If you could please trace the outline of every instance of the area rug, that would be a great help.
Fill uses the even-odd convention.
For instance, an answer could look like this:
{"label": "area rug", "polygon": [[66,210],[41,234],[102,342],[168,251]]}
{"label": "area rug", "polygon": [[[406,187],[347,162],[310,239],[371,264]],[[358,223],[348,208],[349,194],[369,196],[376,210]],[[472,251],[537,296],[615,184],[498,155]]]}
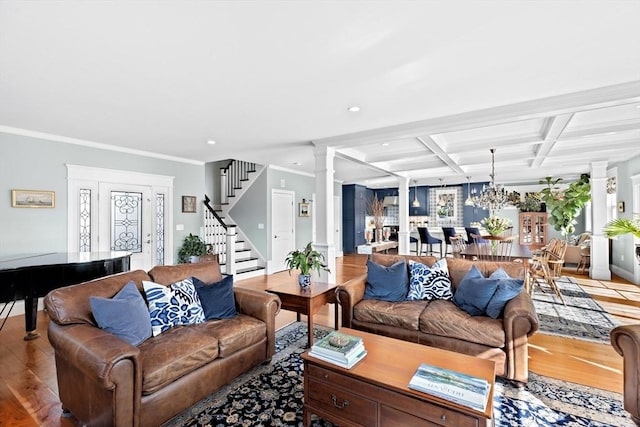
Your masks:
{"label": "area rug", "polygon": [[546,285],[534,288],[533,301],[540,322],[539,331],[542,333],[599,342],[610,343],[609,332],[619,323],[611,316],[586,292],[582,289],[574,278],[564,276],[556,282],[567,305],[563,305],[558,296]]}
{"label": "area rug", "polygon": [[[164,427],[273,426],[302,426],[303,402],[303,365],[300,356],[306,343],[307,326],[303,323],[297,322],[277,331],[276,353],[269,365],[260,366],[243,375],[227,386],[206,398],[165,424]],[[566,426],[633,427],[633,423],[622,407],[621,395],[556,380],[530,373],[529,383],[522,390],[511,386],[509,382],[499,379],[496,384],[493,413],[496,427],[535,426]],[[313,427],[332,427],[331,423],[315,417],[312,422]],[[331,329],[315,326],[314,333],[316,339],[326,335]]]}

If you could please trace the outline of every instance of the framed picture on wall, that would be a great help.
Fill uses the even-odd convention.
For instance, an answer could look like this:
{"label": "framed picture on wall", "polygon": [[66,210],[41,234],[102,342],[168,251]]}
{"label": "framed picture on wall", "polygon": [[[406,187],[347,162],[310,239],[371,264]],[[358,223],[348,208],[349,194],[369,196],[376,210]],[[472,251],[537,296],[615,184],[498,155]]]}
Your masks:
{"label": "framed picture on wall", "polygon": [[11,190],[12,207],[21,208],[55,208],[55,191],[26,190]]}
{"label": "framed picture on wall", "polygon": [[195,213],[196,211],[196,197],[194,196],[182,196],[182,212],[185,213]]}
{"label": "framed picture on wall", "polygon": [[456,207],[457,209],[457,190],[453,188],[443,188],[439,189],[436,189],[436,204],[435,208],[437,217],[443,219],[455,220],[457,216]]}
{"label": "framed picture on wall", "polygon": [[306,202],[303,202],[299,203],[299,216],[302,217],[309,217],[310,215],[310,203]]}

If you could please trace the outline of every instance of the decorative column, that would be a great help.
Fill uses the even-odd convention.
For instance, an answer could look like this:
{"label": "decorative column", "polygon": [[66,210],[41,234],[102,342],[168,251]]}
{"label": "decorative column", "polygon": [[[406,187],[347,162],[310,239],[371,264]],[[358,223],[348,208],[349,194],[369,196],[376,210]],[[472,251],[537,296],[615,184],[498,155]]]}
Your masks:
{"label": "decorative column", "polygon": [[410,241],[409,218],[409,177],[398,177],[399,189],[399,214],[398,219],[399,223],[398,238],[398,254],[406,255],[410,254]]}
{"label": "decorative column", "polygon": [[594,279],[603,280],[611,280],[611,273],[609,263],[609,240],[604,234],[602,230],[606,223],[607,215],[607,195],[606,191],[607,175],[607,166],[608,162],[605,161],[591,162],[591,172],[590,176],[591,190],[591,199],[592,229],[590,261],[590,277]]}
{"label": "decorative column", "polygon": [[324,255],[326,262],[331,272],[321,271],[319,281],[330,283],[335,283],[336,271],[336,261],[334,235],[334,168],[335,149],[333,147],[321,146],[314,147],[315,165],[315,183],[316,213],[317,217],[316,222],[316,236],[315,249]]}

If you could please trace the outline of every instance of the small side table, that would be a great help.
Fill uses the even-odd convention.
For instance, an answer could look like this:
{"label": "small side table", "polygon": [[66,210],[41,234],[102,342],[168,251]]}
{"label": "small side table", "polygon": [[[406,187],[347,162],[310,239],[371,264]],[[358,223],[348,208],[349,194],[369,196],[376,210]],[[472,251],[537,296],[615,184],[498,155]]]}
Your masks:
{"label": "small side table", "polygon": [[300,315],[303,314],[307,316],[308,324],[308,347],[310,348],[313,343],[313,317],[323,305],[330,303],[334,303],[334,328],[338,330],[338,306],[335,292],[336,284],[332,284],[321,282],[313,282],[309,288],[303,288],[298,284],[296,279],[294,278],[286,282],[269,287],[265,290],[279,296],[282,309],[293,311],[297,313],[297,320],[300,321]]}

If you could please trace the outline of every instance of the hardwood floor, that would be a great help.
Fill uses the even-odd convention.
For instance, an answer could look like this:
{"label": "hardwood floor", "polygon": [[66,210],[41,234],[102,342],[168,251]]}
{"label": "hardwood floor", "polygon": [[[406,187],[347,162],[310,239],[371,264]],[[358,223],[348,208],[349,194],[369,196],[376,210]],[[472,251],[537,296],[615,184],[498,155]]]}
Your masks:
{"label": "hardwood floor", "polygon": [[[61,407],[57,395],[57,384],[53,351],[48,342],[46,332],[48,321],[47,314],[41,311],[38,315],[38,331],[42,337],[31,341],[24,341],[24,316],[9,317],[0,335],[0,426],[36,426],[67,427],[76,425],[73,419],[61,418]],[[622,378],[622,359],[610,345],[552,336],[538,333],[529,342],[530,371],[543,375],[620,393],[623,389]],[[566,268],[564,274],[578,278],[582,287],[622,324],[640,323],[640,287],[616,277],[610,282],[594,280],[575,273],[575,268]],[[336,282],[342,282],[365,271],[366,255],[349,255],[338,260],[336,268]],[[293,280],[286,271],[276,274],[238,281],[235,286],[262,289],[285,280]],[[317,323],[332,327],[334,319],[333,305],[326,305],[315,318]],[[295,313],[282,310],[277,317],[277,326],[281,327],[296,320]]]}

